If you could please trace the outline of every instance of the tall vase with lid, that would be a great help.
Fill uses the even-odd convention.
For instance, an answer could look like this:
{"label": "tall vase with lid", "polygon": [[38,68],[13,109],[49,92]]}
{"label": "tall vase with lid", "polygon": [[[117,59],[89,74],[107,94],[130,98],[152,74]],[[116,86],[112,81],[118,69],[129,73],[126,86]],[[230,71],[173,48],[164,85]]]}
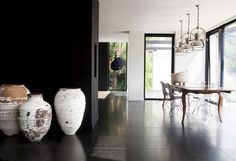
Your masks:
{"label": "tall vase with lid", "polygon": [[4,132],[3,133],[9,136],[11,136],[19,133],[20,131],[19,123],[18,122],[18,118],[19,106],[25,102],[27,101],[27,96],[30,92],[29,91],[24,85],[12,84],[2,84],[0,87],[0,130]]}
{"label": "tall vase with lid", "polygon": [[81,89],[79,88],[61,88],[56,94],[54,101],[55,109],[56,114],[58,122],[63,132],[67,135],[74,135],[81,125],[84,115],[85,108],[86,102],[85,96]]}

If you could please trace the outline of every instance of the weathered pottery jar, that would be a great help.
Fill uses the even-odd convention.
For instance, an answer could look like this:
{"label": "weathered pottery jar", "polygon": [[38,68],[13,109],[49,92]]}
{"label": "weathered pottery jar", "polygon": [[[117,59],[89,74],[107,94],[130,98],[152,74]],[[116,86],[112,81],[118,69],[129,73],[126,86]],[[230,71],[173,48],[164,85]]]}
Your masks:
{"label": "weathered pottery jar", "polygon": [[1,129],[5,135],[11,136],[19,133],[20,131],[18,119],[19,106],[25,102],[27,101],[27,94],[29,94],[29,90],[23,85],[11,84],[4,84],[0,86],[0,131]]}
{"label": "weathered pottery jar", "polygon": [[80,88],[73,88],[75,89],[67,88],[61,88],[57,93],[54,100],[55,110],[58,122],[63,132],[67,135],[74,135],[81,125],[83,119],[85,108],[86,102],[84,93],[82,92]]}
{"label": "weathered pottery jar", "polygon": [[31,94],[28,99],[26,103],[22,104],[19,109],[19,116],[20,128],[23,135],[31,141],[34,142],[40,141],[45,135],[48,131],[50,127],[51,123],[52,115],[52,110],[50,104],[49,104],[43,100],[43,98],[42,94]]}

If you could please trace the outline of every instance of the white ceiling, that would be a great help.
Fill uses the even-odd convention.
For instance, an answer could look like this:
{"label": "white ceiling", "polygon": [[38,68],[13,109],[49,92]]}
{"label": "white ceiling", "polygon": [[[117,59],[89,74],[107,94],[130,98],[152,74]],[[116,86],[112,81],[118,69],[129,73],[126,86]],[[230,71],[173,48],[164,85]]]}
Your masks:
{"label": "white ceiling", "polygon": [[99,41],[114,40],[128,40],[128,31],[140,31],[156,33],[170,33],[179,32],[180,28],[180,24],[179,20],[183,18],[183,30],[187,30],[187,18],[186,13],[190,13],[191,19],[191,24],[190,29],[196,27],[196,14],[197,10],[195,6],[196,4],[200,4],[200,27],[209,30],[223,23],[236,18],[236,0],[99,0],[100,5],[99,8]]}

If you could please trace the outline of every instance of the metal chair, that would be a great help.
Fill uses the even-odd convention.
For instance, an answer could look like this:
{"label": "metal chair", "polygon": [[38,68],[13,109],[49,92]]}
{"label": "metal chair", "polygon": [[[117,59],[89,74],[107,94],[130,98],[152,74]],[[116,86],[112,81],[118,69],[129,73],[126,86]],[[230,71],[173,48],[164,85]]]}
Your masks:
{"label": "metal chair", "polygon": [[180,104],[177,103],[176,100],[179,99],[181,100],[182,98],[182,96],[177,94],[173,92],[173,90],[170,85],[170,84],[167,83],[167,87],[169,96],[171,101],[171,111],[170,109],[169,115],[172,116],[172,112],[174,111],[175,107],[177,107],[179,111],[180,108],[181,110],[180,106],[181,108]]}
{"label": "metal chair", "polygon": [[164,110],[164,105],[166,100],[169,95],[169,93],[167,91],[167,84],[161,81],[160,81],[162,86],[163,98],[164,96],[162,106],[163,112]]}

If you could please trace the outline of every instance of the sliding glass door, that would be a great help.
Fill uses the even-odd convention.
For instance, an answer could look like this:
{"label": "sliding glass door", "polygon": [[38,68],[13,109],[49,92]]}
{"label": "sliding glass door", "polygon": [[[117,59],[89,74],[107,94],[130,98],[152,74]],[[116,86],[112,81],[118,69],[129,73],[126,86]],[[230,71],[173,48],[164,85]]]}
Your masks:
{"label": "sliding glass door", "polygon": [[231,87],[235,89],[236,89],[236,22],[234,23],[229,25],[225,27],[224,38],[224,80],[224,87],[231,88]]}
{"label": "sliding glass door", "polygon": [[173,45],[174,35],[160,34],[145,34],[145,84],[144,88],[145,86],[144,98],[147,99],[162,99],[163,97],[161,85],[160,81],[167,82],[171,83],[171,73],[173,70]]}
{"label": "sliding glass door", "polygon": [[[236,89],[236,22],[230,24],[225,27],[224,34],[224,62],[223,79],[223,85],[225,88]],[[228,94],[228,99],[229,99],[234,102],[236,102],[236,94],[235,92],[229,95]]]}
{"label": "sliding glass door", "polygon": [[[209,85],[218,86],[231,89],[236,89],[236,53],[236,21],[232,21],[222,26],[221,26],[214,30],[207,33],[208,43],[207,62],[206,60],[207,71],[206,80]],[[236,94],[234,93],[226,96],[232,101],[236,102]]]}
{"label": "sliding glass door", "polygon": [[220,62],[220,58],[219,41],[219,32],[217,32],[209,36],[210,47],[209,45],[210,51],[210,56],[209,54],[210,60],[210,66],[209,64],[210,72],[209,81],[209,85],[214,86],[220,86],[221,70]]}

